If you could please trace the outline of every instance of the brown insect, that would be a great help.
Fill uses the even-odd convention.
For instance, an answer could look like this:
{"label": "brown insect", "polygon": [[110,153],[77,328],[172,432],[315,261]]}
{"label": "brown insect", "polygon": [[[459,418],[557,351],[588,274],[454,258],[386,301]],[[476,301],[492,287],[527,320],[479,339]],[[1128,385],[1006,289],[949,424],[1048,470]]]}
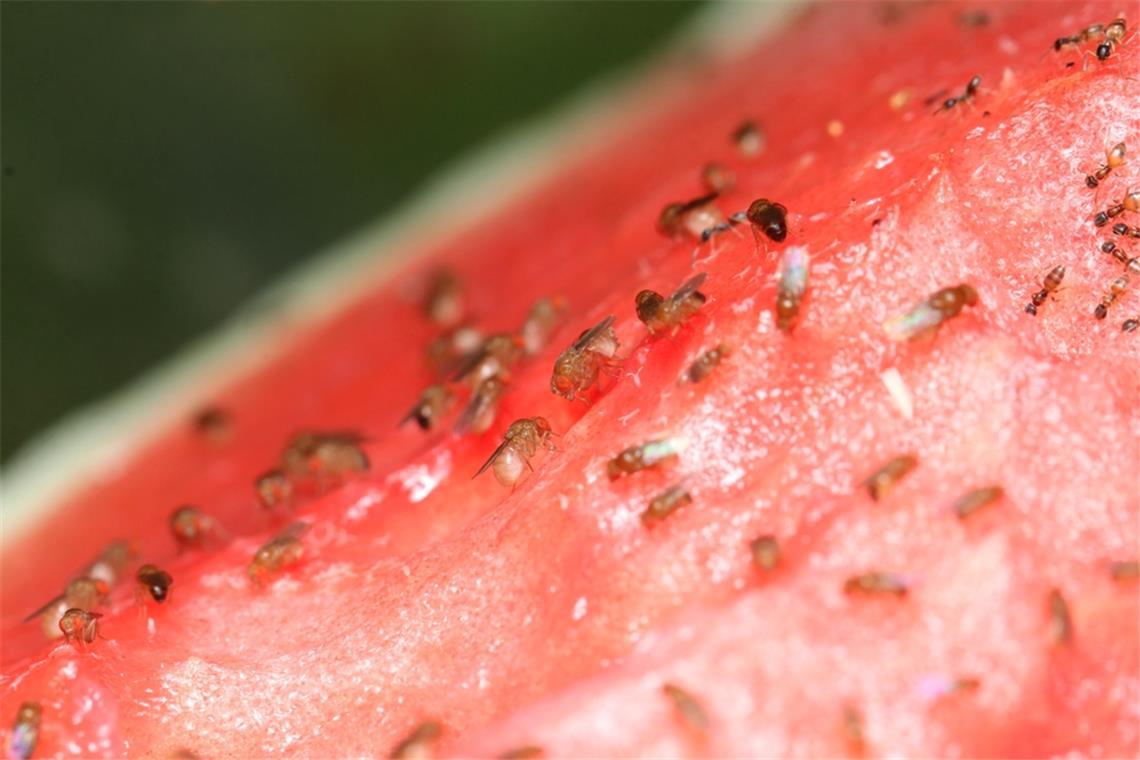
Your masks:
{"label": "brown insect", "polygon": [[152,564],[143,564],[137,572],[136,577],[140,594],[148,595],[156,602],[161,604],[167,599],[173,582],[172,575]]}
{"label": "brown insect", "polygon": [[1066,272],[1066,266],[1060,265],[1053,268],[1046,276],[1043,281],[1043,287],[1032,296],[1030,303],[1026,305],[1025,312],[1030,314],[1036,316],[1038,312],[1038,307],[1044,303],[1052,293],[1060,287]]}
{"label": "brown insect", "polygon": [[791,246],[785,251],[782,259],[777,291],[776,308],[776,327],[782,331],[790,332],[798,319],[802,301],[807,290],[810,259],[807,249],[801,246]]}
{"label": "brown insect", "polygon": [[917,467],[918,461],[915,455],[907,453],[893,458],[880,467],[863,482],[872,500],[880,501],[908,474]]}
{"label": "brown insect", "polygon": [[484,335],[480,329],[470,324],[463,324],[449,330],[431,341],[427,348],[427,358],[430,367],[441,376],[451,374],[460,366],[468,362],[480,348],[484,340]]}
{"label": "brown insect", "polygon": [[745,120],[732,132],[732,140],[740,154],[746,157],[753,157],[762,152],[766,145],[766,137],[760,126],[755,121]]}
{"label": "brown insect", "polygon": [[697,240],[706,241],[712,233],[706,235],[706,231],[721,228],[725,223],[725,217],[715,202],[718,197],[718,193],[710,193],[685,202],[671,203],[665,206],[659,216],[657,226],[659,232],[668,237],[675,238],[686,234]]}
{"label": "brown insect", "polygon": [[537,451],[540,446],[544,446],[549,450],[555,450],[550,438],[553,434],[549,422],[543,417],[517,419],[508,428],[501,443],[476,473],[475,478],[490,467],[497,481],[504,486],[513,487],[522,476],[524,468],[532,469],[529,460]]}
{"label": "brown insect", "polygon": [[846,580],[844,586],[845,593],[852,594],[866,594],[870,595],[891,594],[901,597],[908,593],[908,585],[902,577],[893,573],[873,571],[850,577]]}
{"label": "brown insect", "polygon": [[671,683],[665,683],[662,688],[663,693],[670,699],[676,712],[687,728],[700,733],[706,732],[709,724],[709,719],[706,711],[698,699],[681,687]]}
{"label": "brown insect", "polygon": [[731,355],[732,350],[731,346],[721,343],[699,355],[686,370],[685,376],[691,383],[699,383],[709,376],[716,367],[726,358]]}
{"label": "brown insect", "polygon": [[467,405],[456,422],[455,429],[457,433],[462,434],[472,433],[479,434],[487,431],[493,424],[501,398],[505,390],[505,383],[499,376],[493,376],[486,379],[475,389],[470,398]]}
{"label": "brown insect", "polygon": [[746,212],[746,218],[750,222],[757,247],[762,245],[762,235],[777,243],[784,241],[787,235],[787,208],[781,204],[773,202],[765,198],[759,198],[752,202]]}
{"label": "brown insect", "polygon": [[750,552],[754,566],[765,571],[770,571],[776,568],[781,560],[782,552],[778,539],[774,535],[766,534],[758,537],[750,543]]}
{"label": "brown insect", "polygon": [[298,563],[303,558],[304,546],[300,537],[308,528],[308,523],[298,522],[288,527],[281,533],[259,547],[247,569],[247,575],[253,584],[260,587],[272,576],[284,569]]}
{"label": "brown insect", "polygon": [[53,639],[60,637],[59,621],[68,609],[74,608],[92,610],[106,601],[110,592],[110,584],[102,579],[85,576],[81,576],[71,581],[60,595],[55,597],[27,616],[23,622],[27,623],[38,617],[42,618],[41,627],[46,638]]}
{"label": "brown insect", "polygon": [[266,508],[273,508],[279,505],[287,504],[291,501],[293,493],[293,484],[283,471],[275,468],[261,474],[255,481],[255,489],[260,503]]}
{"label": "brown insect", "polygon": [[442,725],[438,722],[431,719],[418,725],[394,748],[389,756],[391,758],[407,760],[426,760],[434,756],[433,746],[442,733]]}
{"label": "brown insect", "polygon": [[1113,225],[1112,230],[1113,234],[1120,236],[1140,239],[1140,226],[1130,226],[1124,223],[1118,223]]}
{"label": "brown insect", "polygon": [[893,341],[912,341],[934,336],[945,322],[957,316],[965,306],[975,306],[978,302],[977,292],[968,283],[955,286],[941,289],[906,312],[886,321],[883,326],[888,338]]}
{"label": "brown insect", "polygon": [[230,414],[220,407],[210,406],[201,409],[194,416],[193,423],[196,430],[205,437],[215,443],[221,443],[229,437],[232,426],[232,420]]}
{"label": "brown insect", "polygon": [[418,401],[403,419],[402,424],[413,420],[422,430],[429,431],[435,428],[454,405],[456,400],[454,393],[444,384],[438,383],[427,387],[422,393]]}
{"label": "brown insect", "polygon": [[1051,642],[1057,646],[1068,645],[1073,637],[1073,629],[1071,615],[1067,601],[1059,589],[1054,588],[1049,591],[1047,598],[1047,607],[1048,611]]}
{"label": "brown insect", "polygon": [[92,612],[78,608],[71,608],[65,612],[58,622],[59,628],[67,642],[79,642],[85,644],[93,643],[98,634],[98,619],[103,616],[99,613]]}
{"label": "brown insect", "polygon": [[572,345],[560,354],[555,363],[551,381],[551,392],[571,400],[584,399],[584,391],[596,382],[600,372],[612,376],[620,371],[620,366],[615,357],[620,344],[613,329],[615,318],[611,315],[592,327],[584,331]]}
{"label": "brown insect", "polygon": [[638,293],[635,300],[637,318],[645,324],[651,336],[669,329],[673,334],[699,311],[708,298],[698,288],[707,280],[707,273],[699,273],[688,280],[667,298],[655,291],[643,290]]}
{"label": "brown insect", "polygon": [[542,297],[533,304],[520,329],[523,351],[528,356],[534,356],[542,351],[565,318],[568,307],[567,301],[563,296]]}
{"label": "brown insect", "polygon": [[1117,48],[1123,44],[1127,29],[1125,18],[1116,18],[1104,28],[1104,38],[1098,45],[1095,52],[1096,58],[1100,61],[1105,61],[1114,53]]}
{"label": "brown insect", "polygon": [[732,190],[736,184],[736,177],[734,172],[724,164],[713,162],[705,165],[700,172],[700,177],[702,184],[709,193],[719,194]]}
{"label": "brown insect", "polygon": [[665,519],[678,509],[692,503],[692,497],[689,491],[680,485],[674,485],[654,497],[640,516],[641,522],[647,526]]}
{"label": "brown insect", "polygon": [[1140,562],[1132,559],[1127,561],[1114,561],[1109,563],[1109,572],[1112,579],[1118,581],[1135,580],[1140,578]]}
{"label": "brown insect", "polygon": [[1140,317],[1127,319],[1123,322],[1121,328],[1122,332],[1133,332],[1140,328]]}
{"label": "brown insect", "polygon": [[1111,241],[1104,241],[1101,246],[1101,250],[1112,255],[1120,263],[1124,264],[1125,274],[1130,276],[1135,275],[1140,276],[1140,257],[1129,257],[1129,253],[1117,246],[1115,242]]}
{"label": "brown insect", "polygon": [[862,714],[854,705],[846,704],[843,709],[842,722],[843,731],[850,754],[861,755],[865,752],[866,746],[864,723]]}
{"label": "brown insect", "polygon": [[514,748],[501,753],[497,756],[498,760],[535,760],[546,756],[545,751],[542,747],[534,745],[527,745]]}
{"label": "brown insect", "polygon": [[292,478],[315,476],[321,479],[341,477],[347,473],[367,471],[370,462],[360,445],[365,439],[362,435],[354,431],[319,432],[305,431],[294,436],[281,455],[282,470]]}
{"label": "brown insect", "polygon": [[434,274],[428,286],[424,304],[424,312],[434,323],[442,327],[452,327],[462,320],[466,311],[466,300],[462,284],[454,273],[444,270]]}
{"label": "brown insect", "polygon": [[180,549],[201,547],[210,537],[224,534],[219,524],[211,517],[205,514],[195,506],[184,505],[174,510],[170,517],[169,524],[171,532]]}
{"label": "brown insect", "polygon": [[957,518],[964,520],[982,508],[998,501],[1004,497],[1004,489],[999,486],[988,486],[970,490],[958,498],[951,507]]}
{"label": "brown insect", "polygon": [[28,760],[34,754],[39,735],[42,716],[42,709],[40,703],[33,701],[25,701],[19,706],[8,740],[7,757],[13,760]]}
{"label": "brown insect", "polygon": [[1112,219],[1122,214],[1126,211],[1135,212],[1140,211],[1140,191],[1129,190],[1120,201],[1115,202],[1102,211],[1097,213],[1094,217],[1094,225],[1097,227],[1103,227]]}
{"label": "brown insect", "polygon": [[1085,177],[1086,184],[1090,189],[1098,187],[1099,183],[1105,179],[1112,171],[1125,163],[1126,144],[1121,141],[1106,151],[1106,156],[1105,163],[1093,173]]}
{"label": "brown insect", "polygon": [[972,102],[978,91],[981,81],[980,75],[975,75],[967,84],[963,94],[958,96],[947,98],[936,112],[948,111],[964,103]]}
{"label": "brown insect", "polygon": [[1080,45],[1095,40],[1103,39],[1105,32],[1105,24],[1093,24],[1072,35],[1065,36],[1057,38],[1053,44],[1054,51],[1060,51],[1065,48]]}
{"label": "brown insect", "polygon": [[610,460],[607,465],[607,474],[611,480],[646,469],[657,467],[665,463],[674,461],[685,447],[684,440],[675,438],[667,438],[650,441],[640,445],[629,447]]}
{"label": "brown insect", "polygon": [[1101,300],[1094,310],[1094,317],[1097,319],[1105,319],[1109,308],[1127,288],[1129,283],[1129,279],[1127,275],[1123,275],[1116,278],[1110,283]]}

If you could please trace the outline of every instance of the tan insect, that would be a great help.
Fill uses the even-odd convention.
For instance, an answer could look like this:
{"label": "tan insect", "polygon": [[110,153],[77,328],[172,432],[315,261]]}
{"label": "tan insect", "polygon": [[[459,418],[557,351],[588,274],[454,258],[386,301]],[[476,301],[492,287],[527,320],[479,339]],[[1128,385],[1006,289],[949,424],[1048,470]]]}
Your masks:
{"label": "tan insect", "polygon": [[810,259],[807,249],[802,246],[791,246],[785,251],[782,259],[777,291],[776,308],[776,327],[782,331],[790,332],[798,320],[802,302],[807,291]]}
{"label": "tan insect", "polygon": [[753,564],[758,568],[765,571],[770,571],[776,568],[782,558],[782,551],[777,538],[769,533],[755,538],[750,544],[750,551]]}
{"label": "tan insect", "polygon": [[442,733],[442,726],[438,721],[429,720],[421,723],[417,726],[394,748],[389,756],[390,758],[406,760],[427,760],[435,756],[433,745],[437,742]]}
{"label": "tan insect", "polygon": [[281,460],[282,469],[286,475],[292,478],[316,477],[320,479],[337,479],[348,473],[366,471],[369,467],[369,461],[361,446],[365,437],[354,431],[325,432],[305,431],[294,436],[282,453]]}
{"label": "tan insect", "polygon": [[674,485],[654,497],[640,516],[641,522],[647,526],[665,519],[677,510],[692,503],[692,497],[689,491],[680,485]]}
{"label": "tan insect", "polygon": [[1062,646],[1071,643],[1073,636],[1073,628],[1071,615],[1068,603],[1059,589],[1052,588],[1047,595],[1047,607],[1049,619],[1050,637],[1052,643],[1057,646]]}
{"label": "tan insect", "polygon": [[607,463],[607,474],[611,480],[646,469],[657,467],[669,462],[675,461],[685,447],[685,443],[682,439],[674,438],[665,438],[652,441],[625,449]]}
{"label": "tan insect", "polygon": [[854,705],[848,704],[843,707],[842,722],[843,732],[850,754],[860,756],[864,754],[866,749],[866,742],[863,715]]}
{"label": "tan insect", "polygon": [[1038,308],[1048,299],[1050,295],[1060,287],[1066,272],[1066,266],[1060,265],[1053,268],[1046,276],[1043,281],[1043,287],[1032,296],[1030,303],[1026,305],[1025,312],[1030,314],[1036,316],[1038,312]]}
{"label": "tan insect", "polygon": [[486,379],[475,389],[470,398],[467,405],[456,422],[455,429],[460,435],[469,433],[480,434],[487,431],[492,425],[497,414],[498,407],[506,386],[504,380],[497,376],[493,376]]}
{"label": "tan insect", "polygon": [[1135,580],[1140,578],[1140,562],[1134,560],[1126,561],[1123,560],[1119,561],[1114,561],[1109,563],[1109,573],[1112,579],[1118,581],[1122,581]]}
{"label": "tan insect", "polygon": [[941,289],[906,312],[886,321],[883,326],[888,338],[893,341],[913,341],[934,336],[945,322],[957,316],[965,306],[975,306],[978,302],[978,296],[973,287],[966,283],[955,286]]}
{"label": "tan insect", "polygon": [[1140,326],[1140,316],[1135,318],[1130,318],[1124,321],[1121,326],[1121,331],[1130,333],[1136,331]]}
{"label": "tan insect", "polygon": [[892,594],[900,597],[908,594],[908,585],[903,577],[893,573],[872,571],[848,578],[844,585],[844,591],[849,594],[866,594],[871,595]]}
{"label": "tan insect", "polygon": [[707,273],[702,272],[689,279],[668,297],[652,290],[643,290],[638,293],[635,300],[637,318],[645,324],[651,336],[667,330],[674,333],[698,312],[708,299],[699,289],[707,279]]}
{"label": "tan insect", "polygon": [[1094,308],[1094,317],[1099,320],[1105,319],[1108,313],[1109,308],[1120,296],[1127,288],[1129,284],[1129,277],[1126,275],[1121,275],[1113,280],[1109,285],[1097,306]]}
{"label": "tan insect", "polygon": [[1140,191],[1135,191],[1130,189],[1120,201],[1115,202],[1102,211],[1096,214],[1093,221],[1096,227],[1103,227],[1112,219],[1122,214],[1126,211],[1135,213],[1140,210]]}
{"label": "tan insect", "polygon": [[153,564],[144,564],[138,569],[136,577],[140,599],[143,595],[148,596],[156,602],[162,604],[167,598],[174,580],[170,574]]}
{"label": "tan insect", "polygon": [[261,504],[266,508],[271,508],[290,503],[293,495],[293,486],[292,482],[281,469],[276,468],[265,472],[258,476],[255,482],[255,490]]}
{"label": "tan insect", "polygon": [[61,594],[55,597],[27,616],[23,622],[29,622],[38,617],[42,618],[41,625],[45,638],[54,639],[62,635],[59,626],[60,620],[67,610],[74,608],[93,610],[105,602],[110,592],[110,584],[104,579],[82,576],[71,581]]}
{"label": "tan insect", "polygon": [[422,393],[417,402],[405,417],[402,422],[414,421],[422,430],[428,431],[434,429],[455,404],[456,399],[454,394],[446,384],[438,383],[427,387]]}
{"label": "tan insect", "polygon": [[98,635],[98,621],[103,615],[78,608],[71,608],[65,612],[58,622],[59,628],[67,642],[74,643],[91,644]]}
{"label": "tan insect", "polygon": [[917,467],[918,459],[912,454],[903,454],[893,458],[880,467],[863,482],[872,500],[879,501],[885,498],[904,477]]}
{"label": "tan insect", "polygon": [[112,586],[121,575],[126,565],[137,558],[138,552],[136,545],[132,541],[117,539],[112,541],[102,550],[98,556],[88,567],[85,572],[87,576],[101,580]]}
{"label": "tan insect", "polygon": [[546,757],[545,750],[541,747],[536,745],[525,745],[505,751],[497,755],[498,760],[535,760]]}
{"label": "tan insect", "polygon": [[970,490],[958,498],[952,506],[952,510],[958,518],[964,520],[987,505],[997,502],[1004,497],[1004,489],[1000,486],[987,486]]}
{"label": "tan insect", "polygon": [[1126,146],[1124,142],[1120,142],[1105,152],[1105,163],[1093,173],[1085,177],[1086,184],[1090,189],[1097,188],[1100,182],[1104,180],[1113,170],[1118,168],[1124,164],[1125,160]]}
{"label": "tan insect", "polygon": [[524,343],[522,338],[513,334],[502,333],[492,335],[485,339],[478,351],[456,372],[454,380],[465,385],[473,390],[477,388],[485,381],[493,376],[509,383],[511,370],[523,356]]}
{"label": "tan insect", "polygon": [[702,184],[709,193],[723,193],[732,190],[736,184],[736,177],[734,172],[728,167],[721,163],[713,162],[705,165],[701,170],[700,177]]}
{"label": "tan insect", "polygon": [[972,102],[980,87],[981,81],[981,76],[975,75],[967,84],[964,91],[961,95],[948,98],[944,100],[941,106],[936,113],[944,111],[948,111],[962,104]]}
{"label": "tan insect", "polygon": [[452,374],[458,367],[463,365],[471,359],[481,346],[485,337],[480,329],[470,324],[463,324],[449,330],[431,341],[427,348],[427,357],[429,365],[440,376]]}
{"label": "tan insect", "polygon": [[466,300],[463,286],[458,277],[450,271],[443,270],[434,274],[428,285],[424,303],[424,312],[436,324],[442,327],[452,327],[462,320],[466,312]]}
{"label": "tan insect", "polygon": [[1097,59],[1102,62],[1108,59],[1124,42],[1127,30],[1126,19],[1118,17],[1104,27],[1104,38],[1097,47],[1095,53]]}
{"label": "tan insect", "polygon": [[253,584],[260,587],[272,576],[286,568],[296,564],[304,557],[304,545],[300,537],[309,527],[307,523],[299,522],[288,527],[281,533],[259,547],[247,569],[247,575]]}
{"label": "tan insect", "polygon": [[[1101,246],[1101,250],[1106,253],[1110,254],[1119,262],[1124,265],[1124,271],[1126,276],[1140,276],[1140,257],[1130,257],[1129,253],[1112,241],[1104,241]],[[1118,227],[1123,225],[1114,225],[1114,229]]]}
{"label": "tan insect", "polygon": [[708,239],[712,233],[706,234],[708,230],[721,229],[721,225],[726,224],[725,215],[716,204],[718,194],[714,192],[687,201],[667,204],[659,216],[657,226],[659,232],[668,237],[675,238],[687,235],[702,242]]}
{"label": "tan insect", "polygon": [[597,381],[600,372],[614,377],[621,369],[615,356],[620,345],[613,329],[615,318],[611,315],[592,327],[584,331],[573,344],[559,355],[555,362],[551,382],[552,393],[571,400],[580,399],[584,401],[584,392]]}
{"label": "tan insect", "polygon": [[1140,239],[1140,225],[1130,226],[1124,223],[1118,223],[1113,225],[1112,230],[1113,234],[1119,236]]}
{"label": "tan insect", "polygon": [[548,421],[542,417],[518,419],[508,427],[501,443],[476,473],[475,478],[490,467],[498,483],[512,488],[519,480],[525,468],[532,469],[529,461],[542,445],[549,450],[556,450],[550,439],[554,434]]}
{"label": "tan insect", "polygon": [[532,306],[520,329],[523,351],[528,356],[535,356],[545,348],[554,334],[565,319],[568,308],[567,300],[561,296],[539,298]]}
{"label": "tan insect", "polygon": [[225,533],[215,519],[205,514],[195,506],[185,505],[175,509],[170,518],[169,523],[171,532],[180,549],[201,547],[204,543],[214,537],[224,537]]}
{"label": "tan insect", "polygon": [[25,701],[19,706],[8,740],[7,757],[13,760],[27,760],[32,757],[35,751],[40,729],[42,717],[42,709],[39,702],[31,701]]}
{"label": "tan insect", "polygon": [[670,699],[677,715],[688,729],[702,734],[708,729],[709,719],[706,710],[697,698],[681,687],[671,683],[665,683],[662,687],[663,693]]}
{"label": "tan insect", "polygon": [[745,157],[753,157],[760,154],[766,146],[766,137],[760,126],[755,121],[745,120],[732,132],[732,140],[740,154]]}
{"label": "tan insect", "polygon": [[726,358],[732,354],[732,348],[727,344],[721,343],[699,355],[686,370],[685,376],[691,383],[699,383],[709,376],[716,367]]}

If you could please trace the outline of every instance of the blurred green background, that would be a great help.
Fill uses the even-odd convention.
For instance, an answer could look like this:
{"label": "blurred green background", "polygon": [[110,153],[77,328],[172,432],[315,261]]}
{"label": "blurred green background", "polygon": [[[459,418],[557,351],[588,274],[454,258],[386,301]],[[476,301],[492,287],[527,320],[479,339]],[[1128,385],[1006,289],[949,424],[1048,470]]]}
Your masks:
{"label": "blurred green background", "polygon": [[325,245],[384,213],[450,159],[519,119],[541,112],[595,76],[641,57],[694,13],[693,2],[238,3],[28,3],[0,2],[0,77],[2,81],[2,249],[0,458],[7,460],[26,439],[73,408],[117,388],[223,319],[267,281]]}

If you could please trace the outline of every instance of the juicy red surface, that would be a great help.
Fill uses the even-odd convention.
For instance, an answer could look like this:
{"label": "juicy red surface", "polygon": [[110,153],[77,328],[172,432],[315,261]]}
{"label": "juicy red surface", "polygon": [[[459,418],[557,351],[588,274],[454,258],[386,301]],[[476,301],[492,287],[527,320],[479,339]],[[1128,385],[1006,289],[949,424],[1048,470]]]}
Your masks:
{"label": "juicy red surface", "polygon": [[[772,43],[726,65],[688,61],[655,79],[616,135],[523,201],[463,234],[334,318],[304,332],[281,326],[284,354],[208,401],[233,412],[231,439],[215,446],[186,426],[172,429],[77,494],[4,557],[2,711],[11,716],[23,698],[45,703],[40,755],[162,754],[186,747],[204,756],[357,755],[388,751],[418,720],[436,716],[446,727],[440,751],[485,754],[537,743],[553,755],[675,754],[836,756],[851,751],[841,727],[845,704],[862,712],[868,754],[999,756],[1081,753],[1114,756],[1140,749],[1138,587],[1108,580],[1105,562],[1137,557],[1138,341],[1118,328],[1140,305],[1129,292],[1102,323],[1090,311],[1120,266],[1097,250],[1093,194],[1082,181],[1114,141],[1140,141],[1140,104],[1130,89],[1140,44],[1125,45],[1116,61],[1083,68],[1077,54],[1053,55],[1052,39],[1115,16],[1114,5],[990,5],[988,27],[959,26],[960,6],[828,6],[809,12]],[[513,329],[538,295],[565,294],[572,315],[547,351],[517,372],[493,430],[467,439],[396,426],[430,376],[421,351],[433,334],[412,295],[427,272],[445,263],[472,285],[472,311],[488,329]],[[731,164],[739,185],[720,202],[728,213],[763,195],[789,207],[790,239],[813,256],[808,301],[792,337],[773,329],[777,246],[757,252],[750,236],[722,235],[707,264],[709,304],[677,337],[649,342],[633,314],[633,295],[644,286],[666,291],[689,276],[692,245],[660,238],[653,225],[663,204],[699,194],[698,168],[713,158]],[[145,619],[122,590],[89,652],[43,643],[36,626],[19,623],[109,539],[127,534],[176,577],[172,599]],[[284,516],[257,507],[251,483],[298,428],[363,430],[372,471]],[[615,313],[626,371],[588,407],[553,397],[547,388],[553,358],[582,328]],[[534,474],[511,493],[476,471],[512,419],[539,414],[560,431],[559,452],[536,457]],[[880,323],[938,288],[966,281],[981,298],[927,344],[890,345]],[[258,592],[244,570],[258,544],[297,517],[312,521],[305,562]],[[178,555],[165,529],[169,512],[179,503],[199,503],[236,537],[210,552]],[[622,448],[667,433],[690,443],[676,466],[609,483],[604,461]],[[855,599],[841,593],[845,577],[873,568],[904,573],[914,585],[907,599]],[[699,742],[678,725],[659,690],[663,680],[681,683],[705,702],[712,728]],[[883,503],[872,503],[857,483],[883,461],[912,450],[921,464]],[[647,532],[637,517],[650,497],[683,477],[695,501]],[[1044,597],[1055,585],[1070,599],[1076,633],[1071,647],[1050,647]],[[1000,482],[1008,498],[962,525],[946,509],[965,488]],[[784,540],[786,564],[761,580],[748,563],[748,540],[769,531]],[[726,340],[736,352],[701,386],[676,381],[699,351]],[[765,124],[769,150],[756,160],[736,157],[727,136],[745,116]],[[980,676],[980,689],[934,702],[916,695],[924,676]],[[922,99],[945,87],[957,93],[975,73],[984,78],[976,103],[934,116]],[[1033,319],[1021,310],[1047,270],[1067,264],[1066,288]],[[890,402],[878,373],[895,366],[915,396],[915,419],[905,419]],[[1129,162],[1100,191],[1101,208],[1138,176]],[[915,96],[898,111],[887,100],[905,87]],[[833,118],[845,125],[838,139],[824,131]]]}

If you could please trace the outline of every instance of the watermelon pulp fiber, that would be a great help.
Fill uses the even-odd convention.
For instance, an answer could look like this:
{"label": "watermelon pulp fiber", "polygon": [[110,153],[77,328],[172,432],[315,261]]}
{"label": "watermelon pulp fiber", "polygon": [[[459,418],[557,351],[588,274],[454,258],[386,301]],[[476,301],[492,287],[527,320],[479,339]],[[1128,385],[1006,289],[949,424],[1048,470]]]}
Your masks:
{"label": "watermelon pulp fiber", "polygon": [[[1127,291],[1104,322],[1090,315],[1120,265],[1102,252],[1090,217],[1137,181],[1128,163],[1092,192],[1083,183],[1111,144],[1140,134],[1136,43],[1103,64],[1049,49],[1054,39],[1117,15],[1109,3],[974,6],[830,6],[811,9],[771,42],[733,60],[677,64],[631,98],[610,139],[561,168],[544,186],[440,246],[320,324],[298,331],[282,324],[277,356],[207,400],[233,414],[231,437],[216,445],[186,424],[172,427],[66,500],[4,551],[2,714],[13,716],[22,700],[39,699],[45,712],[36,756],[168,755],[184,748],[205,757],[378,755],[389,751],[422,719],[440,720],[439,754],[488,755],[531,744],[554,756],[723,755],[1120,756],[1140,750],[1138,587],[1109,578],[1106,561],[1137,558],[1139,434],[1137,336],[1119,331],[1140,303]],[[414,293],[442,265],[468,283],[471,312],[487,330],[514,329],[537,296],[561,294],[572,304],[568,319],[542,355],[517,367],[492,429],[477,437],[397,426],[431,376],[422,349],[438,331],[424,319]],[[727,214],[764,195],[789,207],[788,242],[757,248],[747,231],[702,248],[708,303],[677,335],[649,341],[631,306],[642,287],[667,292],[691,275],[692,242],[666,239],[653,229],[662,206],[700,194],[699,167],[721,159],[737,173],[737,187],[717,201]],[[37,625],[20,622],[111,539],[125,534],[175,578],[171,600],[141,616],[128,587],[118,589],[89,650],[44,642]],[[298,429],[360,429],[371,471],[279,514],[258,508],[251,485]],[[582,405],[550,395],[552,360],[581,330],[614,313],[624,371]],[[562,436],[513,492],[474,474],[515,418],[543,415]],[[981,299],[925,343],[889,344],[880,323],[944,286],[970,282]],[[792,335],[774,329],[775,268],[787,245],[805,246],[812,258],[809,294]],[[244,572],[256,547],[297,518],[309,521],[304,560],[258,591]],[[201,504],[234,538],[212,550],[177,554],[165,521],[179,503]],[[605,462],[623,448],[667,434],[688,442],[677,463],[608,482]],[[911,586],[905,598],[845,595],[844,580],[871,569],[901,573]],[[920,464],[878,504],[858,484],[880,464],[911,451]],[[648,530],[637,517],[655,494],[682,480],[694,502]],[[967,488],[1000,483],[1006,498],[965,522],[947,508]],[[701,700],[710,722],[703,734],[685,725],[660,689],[675,682]],[[735,352],[701,385],[677,383],[697,353],[724,341]],[[737,156],[728,136],[745,117],[764,124],[768,149],[753,160]],[[1045,598],[1056,587],[1070,603],[1072,643],[1052,646]],[[768,532],[781,538],[784,562],[762,575],[749,562],[749,540]],[[934,116],[923,98],[945,88],[956,95],[976,73],[983,83],[973,102]],[[1032,318],[1022,310],[1048,269],[1066,264],[1065,287]],[[879,377],[895,367],[914,396],[913,419],[901,415]],[[931,682],[976,676],[979,688],[934,697]],[[987,25],[961,24],[963,10],[986,12]],[[908,88],[914,96],[898,109],[890,97]]]}

